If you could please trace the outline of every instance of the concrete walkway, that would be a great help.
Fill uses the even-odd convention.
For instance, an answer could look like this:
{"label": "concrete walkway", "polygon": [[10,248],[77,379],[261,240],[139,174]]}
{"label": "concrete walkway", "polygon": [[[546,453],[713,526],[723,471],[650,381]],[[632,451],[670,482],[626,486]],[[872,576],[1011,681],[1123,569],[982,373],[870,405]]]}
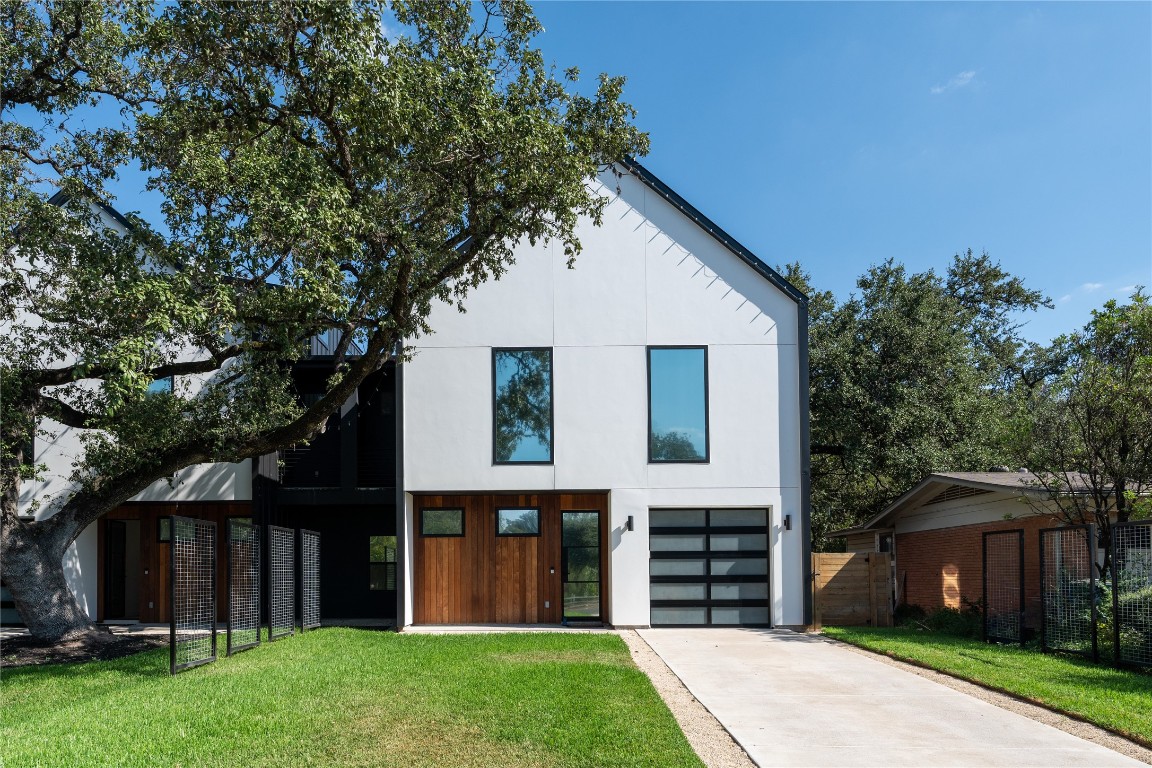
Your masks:
{"label": "concrete walkway", "polygon": [[1127,766],[1144,766],[1139,761],[816,637],[784,631],[740,629],[651,629],[638,632],[703,703],[760,766],[1035,766],[1039,768]]}

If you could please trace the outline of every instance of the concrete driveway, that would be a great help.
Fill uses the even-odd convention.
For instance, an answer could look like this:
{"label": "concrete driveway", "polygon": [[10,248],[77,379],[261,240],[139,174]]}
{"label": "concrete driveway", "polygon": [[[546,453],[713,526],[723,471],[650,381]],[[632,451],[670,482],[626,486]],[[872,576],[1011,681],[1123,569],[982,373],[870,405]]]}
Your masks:
{"label": "concrete driveway", "polygon": [[1045,768],[1068,766],[1144,766],[1139,761],[814,636],[775,630],[727,629],[652,629],[639,632],[703,705],[709,709],[760,766],[1034,766]]}

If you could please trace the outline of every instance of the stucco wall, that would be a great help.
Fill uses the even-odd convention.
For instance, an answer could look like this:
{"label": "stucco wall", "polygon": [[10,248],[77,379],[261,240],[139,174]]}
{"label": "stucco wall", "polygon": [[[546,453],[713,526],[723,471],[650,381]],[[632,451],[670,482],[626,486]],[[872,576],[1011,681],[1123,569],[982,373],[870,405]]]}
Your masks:
{"label": "stucco wall", "polygon": [[[429,322],[436,333],[411,341],[416,353],[405,371],[404,446],[405,489],[410,492],[584,490],[610,491],[611,540],[609,617],[616,625],[645,625],[649,622],[647,510],[659,507],[770,507],[773,622],[780,624],[803,623],[803,569],[800,525],[781,532],[781,515],[800,516],[800,416],[798,406],[797,304],[635,178],[627,176],[600,190],[611,197],[601,229],[584,222],[578,231],[585,248],[571,271],[556,244],[518,247],[516,263],[501,280],[483,285],[468,297],[466,314],[444,305],[435,307]],[[707,464],[649,464],[647,460],[647,345],[706,345],[708,349],[710,460]],[[554,372],[554,463],[542,466],[494,466],[492,440],[492,347],[552,347]],[[634,517],[635,531],[622,531],[628,515]]]}

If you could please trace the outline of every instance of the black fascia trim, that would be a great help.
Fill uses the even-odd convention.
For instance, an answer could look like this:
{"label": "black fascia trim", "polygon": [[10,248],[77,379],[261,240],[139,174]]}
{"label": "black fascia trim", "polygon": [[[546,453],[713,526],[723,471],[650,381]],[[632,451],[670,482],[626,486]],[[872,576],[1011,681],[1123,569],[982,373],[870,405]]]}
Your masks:
{"label": "black fascia trim", "polygon": [[[492,389],[491,403],[492,407],[492,465],[497,466],[546,466],[555,464],[555,415],[554,366],[555,362],[554,347],[492,347],[491,381]],[[496,356],[502,352],[521,352],[523,351],[546,351],[549,356],[549,459],[545,461],[500,461],[497,457],[496,439],[497,435],[497,413],[496,400],[497,394],[496,371]]]}
{"label": "black fascia trim", "polygon": [[726,248],[746,263],[755,271],[786,294],[798,304],[807,305],[808,298],[802,292],[692,205],[631,156],[626,156],[618,162],[647,186],[679,210]]}
{"label": "black fascia trim", "polygon": [[[131,231],[135,231],[135,226],[113,207],[101,201],[93,194],[90,201],[95,204],[104,212],[114,219],[115,221]],[[62,207],[74,197],[63,190],[59,190],[49,198],[48,203]]]}
{"label": "black fascia trim", "polygon": [[407,585],[405,577],[407,565],[406,542],[414,538],[413,533],[406,531],[406,494],[404,486],[404,376],[403,355],[404,343],[402,339],[398,341],[392,371],[396,378],[394,387],[395,439],[395,527],[397,539],[395,577],[395,614],[397,624],[403,627],[405,618],[405,597],[407,593]]}
{"label": "black fascia trim", "polygon": [[[806,301],[797,305],[798,387],[798,403],[800,415],[801,493],[797,534],[801,536],[803,587],[803,622],[806,627],[813,624],[813,585],[811,523],[811,482],[809,336],[808,307]],[[789,533],[781,528],[778,535],[783,536]]]}
{"label": "black fascia trim", "polygon": [[[646,350],[648,426],[647,455],[649,464],[710,464],[710,400],[708,350],[708,345],[648,345]],[[702,459],[680,460],[656,459],[652,458],[652,436],[653,432],[652,417],[652,387],[651,354],[653,350],[673,350],[675,349],[701,349],[704,353],[704,367],[705,455]]]}
{"label": "black fascia trim", "polygon": [[[419,536],[427,538],[457,538],[466,536],[466,513],[463,507],[453,506],[455,507],[423,507],[419,509],[419,514],[417,523],[419,531]],[[425,533],[423,524],[424,514],[427,511],[456,511],[460,513],[460,533]]]}
{"label": "black fascia trim", "polygon": [[[497,537],[518,538],[537,537],[541,537],[541,525],[540,521],[541,511],[541,506],[522,505],[524,506],[503,506],[494,508],[496,513],[495,518],[496,529],[495,534]],[[499,528],[500,522],[500,512],[507,510],[532,510],[536,512],[537,528],[536,533],[502,533]]]}

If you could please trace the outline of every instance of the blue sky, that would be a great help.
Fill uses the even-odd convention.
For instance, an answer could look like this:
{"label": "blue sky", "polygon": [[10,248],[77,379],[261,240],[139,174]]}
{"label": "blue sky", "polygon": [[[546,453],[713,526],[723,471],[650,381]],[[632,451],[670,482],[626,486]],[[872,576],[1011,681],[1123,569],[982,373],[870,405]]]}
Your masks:
{"label": "blue sky", "polygon": [[1039,342],[1084,325],[1092,309],[1138,285],[1152,286],[1152,3],[913,3],[541,2],[534,5],[546,31],[537,42],[557,67],[579,66],[586,81],[601,71],[628,76],[626,92],[653,144],[645,165],[772,266],[800,260],[817,285],[845,298],[867,266],[891,257],[915,270],[945,269],[952,255],[968,248],[984,251],[1053,299],[1056,308],[1033,315],[1023,333]]}

